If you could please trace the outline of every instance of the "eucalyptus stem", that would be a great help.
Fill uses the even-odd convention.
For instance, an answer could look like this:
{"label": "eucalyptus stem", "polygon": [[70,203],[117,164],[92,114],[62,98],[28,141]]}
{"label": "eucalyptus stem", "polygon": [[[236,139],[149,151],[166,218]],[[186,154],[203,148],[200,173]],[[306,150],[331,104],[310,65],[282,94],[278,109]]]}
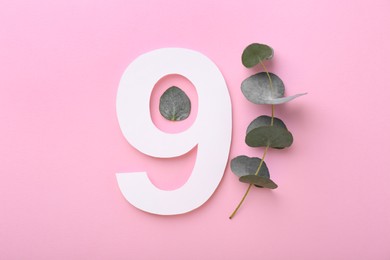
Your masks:
{"label": "eucalyptus stem", "polygon": [[261,64],[264,70],[265,71],[270,82],[271,92],[273,92],[273,85],[272,80],[268,71],[264,63],[260,60],[260,64]]}
{"label": "eucalyptus stem", "polygon": [[[273,92],[273,83],[270,75],[264,63],[260,60],[260,63],[266,73],[270,83],[271,93]],[[273,126],[274,118],[274,104],[272,104],[271,107],[271,126]]]}
{"label": "eucalyptus stem", "polygon": [[[232,219],[235,215],[238,210],[241,206],[248,194],[253,184],[250,184],[247,189],[243,197],[239,203],[236,208],[230,216],[229,219]],[[270,75],[264,63],[260,60],[260,63],[266,73],[270,83],[271,92],[273,92],[273,83]],[[259,173],[269,147],[269,144],[265,149],[261,160],[259,165],[256,171],[255,175],[258,175]],[[274,106],[272,103],[271,108],[271,126],[273,126],[274,120]]]}
{"label": "eucalyptus stem", "polygon": [[[239,209],[247,196],[250,190],[253,185],[254,184],[249,184],[249,185],[243,197],[233,212],[230,216],[229,219],[232,219],[235,215],[236,213]],[[264,151],[262,158],[256,171],[255,175],[258,175],[260,171],[262,165],[264,161],[266,155],[269,148],[269,145],[267,145]]]}
{"label": "eucalyptus stem", "polygon": [[260,171],[260,169],[263,163],[268,150],[270,146],[268,145],[267,145],[264,151],[262,158],[255,174],[255,175],[259,175],[258,174]]}
{"label": "eucalyptus stem", "polygon": [[243,197],[240,202],[236,208],[230,216],[229,219],[232,219],[235,215],[238,210],[247,196],[253,184],[250,184],[247,189]]}

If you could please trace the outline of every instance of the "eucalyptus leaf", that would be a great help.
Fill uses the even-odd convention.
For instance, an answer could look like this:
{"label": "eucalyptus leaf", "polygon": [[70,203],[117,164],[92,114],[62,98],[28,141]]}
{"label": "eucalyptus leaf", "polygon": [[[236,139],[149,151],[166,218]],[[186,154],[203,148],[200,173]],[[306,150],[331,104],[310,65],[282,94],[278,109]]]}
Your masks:
{"label": "eucalyptus leaf", "polygon": [[272,73],[269,73],[272,83],[271,87],[270,81],[266,72],[261,72],[256,74],[249,77],[242,82],[241,87],[242,92],[247,99],[251,102],[257,104],[280,104],[285,103],[300,96],[307,94],[308,93],[302,93],[287,97],[284,97],[285,89],[283,82],[278,76]]}
{"label": "eucalyptus leaf", "polygon": [[278,187],[276,183],[275,183],[269,178],[261,176],[253,175],[247,175],[239,178],[239,181],[244,183],[253,184],[257,187],[262,188],[276,189]]}
{"label": "eucalyptus leaf", "polygon": [[268,60],[272,58],[274,53],[273,49],[270,46],[262,44],[257,43],[253,43],[246,47],[243,52],[242,57],[242,63],[245,67],[249,68],[253,67],[258,64],[262,61],[264,60]]}
{"label": "eucalyptus leaf", "polygon": [[261,126],[254,129],[247,133],[245,140],[246,144],[251,147],[262,147],[269,146],[273,148],[282,148],[291,146],[293,142],[293,137],[291,133],[287,130],[281,127],[273,125],[274,126]]}
{"label": "eucalyptus leaf", "polygon": [[[236,176],[241,177],[247,175],[255,175],[258,170],[259,166],[261,162],[261,159],[256,157],[251,157],[253,158],[243,155],[241,155],[231,160],[231,162],[230,166],[232,171]],[[268,177],[270,176],[268,168],[265,163],[264,160],[257,175],[259,176]]]}
{"label": "eucalyptus leaf", "polygon": [[172,86],[166,90],[160,98],[159,110],[162,116],[167,119],[173,121],[180,121],[186,119],[190,115],[191,109],[191,104],[190,100],[183,90],[175,86]]}
{"label": "eucalyptus leaf", "polygon": [[[246,133],[247,134],[252,130],[258,127],[263,126],[267,126],[271,125],[272,118],[269,116],[263,115],[258,117],[251,122],[247,128]],[[287,128],[283,121],[280,119],[274,116],[273,125],[276,126],[283,128],[287,130]]]}
{"label": "eucalyptus leaf", "polygon": [[[261,126],[270,126],[271,124],[271,117],[265,115],[261,115],[263,116],[260,116],[251,122],[247,129],[246,134],[247,134],[252,130]],[[281,119],[274,117],[274,120],[273,125],[276,126],[283,128],[287,130],[287,128],[283,121]],[[272,148],[279,149],[283,149],[286,147],[274,147]]]}

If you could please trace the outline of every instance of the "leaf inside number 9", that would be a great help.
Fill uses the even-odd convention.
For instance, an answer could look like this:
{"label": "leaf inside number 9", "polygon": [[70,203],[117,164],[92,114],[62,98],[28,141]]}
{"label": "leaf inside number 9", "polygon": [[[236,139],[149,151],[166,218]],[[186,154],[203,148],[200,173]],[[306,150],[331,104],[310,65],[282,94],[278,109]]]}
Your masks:
{"label": "leaf inside number 9", "polygon": [[191,102],[187,95],[179,87],[173,86],[166,90],[160,98],[159,109],[162,116],[168,120],[173,121],[178,121],[185,120],[190,115],[191,109]]}

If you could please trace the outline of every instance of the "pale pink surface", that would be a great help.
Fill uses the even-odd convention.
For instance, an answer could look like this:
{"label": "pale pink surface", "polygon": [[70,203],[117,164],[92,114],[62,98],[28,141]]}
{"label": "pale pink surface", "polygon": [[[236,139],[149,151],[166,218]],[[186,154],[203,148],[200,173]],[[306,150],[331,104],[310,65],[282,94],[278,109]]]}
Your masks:
{"label": "pale pink surface", "polygon": [[[94,1],[90,0],[44,1],[4,1],[0,1],[0,259],[304,259],[390,259],[390,215],[389,116],[390,4],[389,0],[357,1],[181,1]],[[228,167],[222,182],[212,198],[200,208],[186,215],[163,217],[141,212],[125,201],[118,188],[115,177],[115,172],[148,170],[155,184],[167,188],[180,186],[188,176],[175,177],[173,173],[188,172],[193,165],[194,151],[180,160],[165,161],[144,156],[129,145],[121,134],[116,118],[115,101],[119,80],[126,66],[141,53],[164,47],[184,47],[202,52],[215,62],[224,75],[231,94],[233,109],[233,134],[230,158],[243,154],[258,156],[262,150],[247,147],[244,142],[244,132],[250,121],[258,115],[270,112],[268,107],[254,105],[246,101],[239,89],[241,81],[253,72],[240,65],[241,50],[252,41],[268,43],[275,48],[275,59],[268,67],[285,81],[287,95],[306,91],[310,94],[276,108],[276,115],[283,119],[296,139],[291,149],[270,152],[266,159],[273,178],[280,186],[276,191],[253,189],[234,220],[227,219],[245,191],[246,185],[239,183]]]}

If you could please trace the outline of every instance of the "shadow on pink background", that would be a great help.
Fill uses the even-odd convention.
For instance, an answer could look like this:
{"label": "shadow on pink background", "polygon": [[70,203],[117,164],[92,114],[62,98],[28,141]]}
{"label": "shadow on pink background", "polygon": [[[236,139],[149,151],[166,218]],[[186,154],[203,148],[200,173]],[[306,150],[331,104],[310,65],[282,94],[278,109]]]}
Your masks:
{"label": "shadow on pink background", "polygon": [[[45,1],[1,1],[0,6],[0,259],[305,259],[390,259],[390,200],[389,131],[390,33],[389,1],[237,1]],[[241,209],[233,220],[227,219],[243,195],[247,186],[239,182],[227,166],[224,178],[211,199],[195,211],[179,216],[155,216],[138,210],[125,201],[116,183],[115,172],[147,170],[155,185],[168,189],[180,186],[188,177],[196,156],[194,151],[179,159],[162,160],[145,156],[130,146],[122,135],[117,121],[115,107],[116,92],[121,75],[129,63],[142,53],[164,47],[183,47],[202,52],[215,62],[225,77],[231,96],[233,108],[233,135],[229,160],[237,155],[261,156],[262,150],[247,147],[244,142],[246,126],[257,116],[270,113],[268,107],[251,104],[241,95],[240,82],[256,71],[243,68],[240,59],[242,50],[251,42],[261,42],[271,45],[275,51],[274,60],[267,66],[284,80],[287,94],[306,92],[310,94],[276,108],[276,115],[284,120],[295,139],[292,147],[282,151],[271,151],[266,159],[272,177],[280,187],[273,191],[252,189]]]}

